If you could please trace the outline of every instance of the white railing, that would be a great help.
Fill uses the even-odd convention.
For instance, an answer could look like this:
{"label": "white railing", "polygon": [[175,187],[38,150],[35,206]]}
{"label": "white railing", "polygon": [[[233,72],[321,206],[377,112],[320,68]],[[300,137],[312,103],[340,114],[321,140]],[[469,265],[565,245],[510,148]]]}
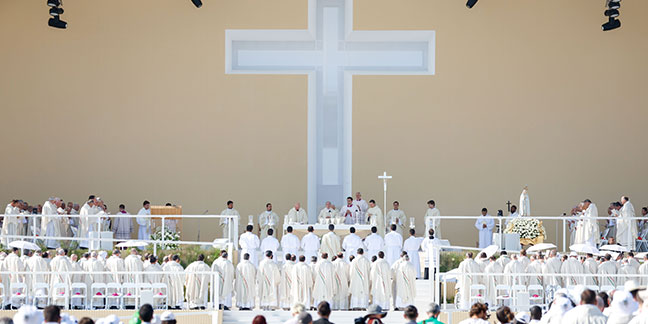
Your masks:
{"label": "white railing", "polygon": [[[112,218],[136,218],[161,219],[161,228],[162,232],[166,232],[165,227],[165,222],[166,218],[181,219],[207,219],[211,220],[220,219],[228,219],[225,229],[226,234],[224,244],[227,248],[231,256],[232,249],[238,249],[238,227],[239,217],[234,215],[132,215],[128,214],[110,215],[44,215],[40,214],[20,215],[10,215],[0,214],[6,222],[7,217],[25,217],[30,218],[29,223],[29,230],[31,230],[31,235],[2,235],[12,240],[35,240],[76,241],[85,241],[98,243],[99,242],[124,242],[124,239],[92,237],[45,236],[39,234],[40,229],[40,225],[36,226],[35,224],[41,224],[35,220],[42,220],[43,217],[60,219],[77,218],[87,218],[89,222],[89,232],[101,229],[101,219]],[[152,240],[128,239],[154,245],[154,255],[157,251],[157,245],[164,245],[168,244],[210,246],[214,244],[214,240],[208,241],[171,241],[166,239],[164,234],[161,240]]]}

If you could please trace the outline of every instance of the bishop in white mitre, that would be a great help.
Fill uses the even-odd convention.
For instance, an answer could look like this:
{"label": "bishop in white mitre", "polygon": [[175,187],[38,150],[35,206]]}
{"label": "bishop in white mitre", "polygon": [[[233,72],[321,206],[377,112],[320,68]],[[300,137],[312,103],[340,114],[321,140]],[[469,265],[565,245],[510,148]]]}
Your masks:
{"label": "bishop in white mitre", "polygon": [[292,304],[300,303],[304,305],[306,310],[311,307],[312,289],[314,281],[313,274],[310,266],[305,263],[306,258],[303,255],[299,257],[299,261],[292,269]]}
{"label": "bishop in white mitre", "polygon": [[339,236],[335,232],[335,225],[329,223],[328,228],[329,232],[323,235],[321,240],[320,251],[321,254],[324,253],[331,256],[335,255],[342,250],[341,244],[341,240]]}
{"label": "bishop in white mitre", "polygon": [[368,304],[370,291],[369,290],[370,280],[371,262],[363,256],[364,251],[360,248],[357,252],[357,257],[354,258],[350,265],[349,273],[350,283],[349,287],[350,299],[350,309],[363,309],[367,308]]}
{"label": "bishop in white mitre", "polygon": [[257,285],[260,307],[264,310],[273,310],[279,308],[279,286],[281,279],[281,274],[280,269],[276,262],[273,259],[273,254],[270,250],[265,253],[265,257],[260,264],[257,273]]}
{"label": "bishop in white mitre", "polygon": [[206,307],[207,305],[208,294],[210,278],[209,272],[211,271],[210,267],[204,262],[205,256],[201,253],[197,259],[186,268],[185,272],[186,278],[185,276],[186,296],[187,302],[190,309],[194,309],[200,307]]}
{"label": "bishop in white mitre", "polygon": [[300,203],[296,203],[293,208],[290,209],[288,213],[287,218],[288,224],[307,224],[308,222],[308,216],[305,210],[301,207]]}
{"label": "bishop in white mitre", "polygon": [[279,223],[279,216],[271,209],[273,208],[271,203],[266,203],[266,210],[259,215],[258,220],[260,228],[260,237],[262,241],[266,237],[269,229],[272,229],[274,233],[276,231],[276,227]]}
{"label": "bishop in white mitre", "polygon": [[358,249],[362,248],[364,252],[366,248],[362,240],[356,233],[355,227],[349,228],[350,234],[345,237],[342,243],[342,250],[344,250],[345,259],[348,263],[351,255],[356,256]]}
{"label": "bishop in white mitre", "polygon": [[[61,224],[60,218],[57,217],[58,213],[57,209],[61,206],[61,199],[56,197],[52,197],[47,201],[43,204],[42,211],[41,232],[41,236],[60,237],[62,236]],[[60,245],[57,240],[49,239],[44,241],[48,248],[58,248]]]}
{"label": "bishop in white mitre", "polygon": [[185,280],[184,269],[180,263],[179,255],[172,255],[172,259],[163,266],[163,270],[168,273],[166,277],[166,283],[169,288],[169,292],[167,294],[168,298],[168,302],[169,308],[176,309],[180,308],[184,302],[184,282]]}
{"label": "bishop in white mitre", "polygon": [[330,201],[327,201],[324,208],[319,212],[318,218],[318,222],[321,224],[331,224],[336,223],[339,216],[337,211],[333,206]]}
{"label": "bishop in white mitre", "polygon": [[301,249],[303,250],[303,254],[307,260],[311,260],[313,256],[317,256],[318,252],[320,248],[320,241],[318,236],[314,234],[314,230],[313,226],[308,226],[308,233],[302,238],[301,243]]}
{"label": "bishop in white mitre", "polygon": [[395,263],[392,269],[393,279],[395,282],[395,308],[402,309],[414,303],[416,295],[416,271],[413,264],[409,260],[409,256],[404,254],[402,262]]}
{"label": "bishop in white mitre", "polygon": [[390,265],[384,258],[384,252],[380,251],[377,255],[377,260],[371,264],[370,276],[371,284],[371,288],[372,304],[376,304],[380,306],[385,310],[390,309],[390,304],[392,289],[392,275]]}
{"label": "bishop in white mitre", "polygon": [[400,257],[402,250],[403,238],[397,230],[397,225],[392,223],[391,227],[391,231],[385,235],[384,242],[385,240],[386,258],[387,262],[390,263],[390,266],[394,264]]}
{"label": "bishop in white mitre", "polygon": [[398,201],[393,201],[393,209],[388,212],[386,216],[389,225],[395,224],[397,227],[396,231],[400,234],[403,235],[404,228],[407,221],[407,218],[404,212],[399,208],[400,206]]}
{"label": "bishop in white mitre", "polygon": [[415,237],[415,229],[411,228],[409,231],[410,235],[403,243],[403,251],[407,251],[410,261],[416,270],[416,278],[421,278],[419,250],[423,241],[423,237]]}
{"label": "bishop in white mitre", "polygon": [[375,200],[369,200],[369,207],[366,213],[367,218],[370,225],[377,228],[377,234],[384,238],[386,228],[385,223],[385,218],[383,214],[381,209],[377,206]]}
{"label": "bishop in white mitre", "polygon": [[479,249],[484,249],[492,244],[492,235],[493,235],[492,231],[495,224],[493,219],[488,213],[487,209],[483,207],[481,214],[475,222],[475,226],[479,232]]}
{"label": "bishop in white mitre", "polygon": [[253,229],[253,225],[246,225],[246,232],[241,235],[239,239],[239,244],[241,248],[241,254],[249,253],[250,257],[250,261],[253,265],[258,266],[258,253],[260,245],[260,241],[258,236],[256,234],[252,233]]}
{"label": "bishop in white mitre", "polygon": [[600,264],[598,268],[599,280],[601,286],[610,286],[615,287],[617,286],[616,277],[612,276],[605,276],[608,275],[616,275],[618,269],[615,261],[612,261],[610,254],[606,254],[605,258],[604,256],[605,261]]}
{"label": "bishop in white mitre", "polygon": [[336,292],[334,296],[332,305],[332,309],[337,310],[347,310],[349,305],[349,271],[350,267],[348,263],[345,261],[342,253],[338,253],[337,258],[332,262],[335,268],[335,287],[334,289]]}
{"label": "bishop in white mitre", "polygon": [[456,287],[460,292],[460,301],[459,305],[460,309],[468,309],[470,306],[470,287],[472,284],[476,284],[480,283],[476,279],[477,275],[474,273],[479,273],[480,269],[476,262],[473,260],[473,256],[472,252],[468,252],[465,259],[459,264],[458,271],[460,273]]}
{"label": "bishop in white mitre", "polygon": [[328,260],[329,255],[325,251],[321,256],[315,267],[314,283],[312,292],[313,304],[317,305],[322,301],[331,302],[337,292],[336,290],[335,275],[335,266]]}
{"label": "bishop in white mitre", "polygon": [[20,221],[20,211],[19,206],[20,204],[18,200],[12,200],[6,207],[4,214],[5,214],[2,224],[2,244],[7,247],[9,243],[18,239],[14,238],[8,238],[7,235],[18,235],[19,231],[19,227],[22,225]]}
{"label": "bishop in white mitre", "polygon": [[232,297],[234,289],[235,275],[235,270],[232,262],[228,259],[228,255],[227,251],[221,251],[221,255],[212,264],[211,270],[219,273],[218,297],[220,306],[221,304],[226,311],[232,307]]}
{"label": "bishop in white mitre", "polygon": [[279,307],[285,310],[289,310],[292,306],[292,274],[293,268],[295,264],[292,260],[292,255],[286,253],[285,260],[281,268],[281,279],[279,285]]}
{"label": "bishop in white mitre", "polygon": [[299,248],[301,243],[299,238],[293,233],[293,229],[291,225],[286,228],[286,234],[282,236],[281,242],[281,249],[283,253],[288,253],[297,256]]}
{"label": "bishop in white mitre", "polygon": [[627,196],[621,197],[621,202],[623,205],[620,210],[619,217],[617,224],[617,233],[616,237],[618,243],[630,250],[635,250],[635,240],[638,234],[637,231],[636,221],[632,219],[635,215],[634,207]]}
{"label": "bishop in white mitre", "polygon": [[352,197],[347,197],[346,201],[347,201],[346,205],[340,209],[340,217],[344,219],[345,224],[360,224],[361,217],[362,212],[359,206],[355,205]]}
{"label": "bishop in white mitre", "polygon": [[276,255],[277,251],[280,247],[280,243],[274,236],[274,230],[271,228],[269,228],[266,236],[261,242],[260,246],[260,250],[263,254],[267,252],[267,251],[271,251],[274,262],[278,262],[278,255]]}
{"label": "bishop in white mitre", "polygon": [[[219,222],[223,232],[223,237],[229,237],[234,240],[238,232],[238,227],[237,223],[232,220],[235,219],[240,219],[240,215],[238,211],[234,209],[234,205],[233,201],[227,201],[225,210],[221,211],[221,215],[226,216],[232,216],[232,218],[221,218]],[[229,232],[227,231],[229,227]]]}
{"label": "bishop in white mitre", "polygon": [[368,203],[363,199],[361,194],[360,192],[356,192],[354,201],[353,202],[354,205],[357,206],[360,211],[358,217],[361,224],[366,224],[367,220],[366,214],[369,207]]}
{"label": "bishop in white mitre", "polygon": [[367,257],[370,259],[378,254],[379,251],[384,251],[384,247],[385,245],[383,237],[377,233],[378,229],[376,226],[371,226],[371,234],[366,237],[363,241],[365,246],[367,249]]}
{"label": "bishop in white mitre", "polygon": [[441,217],[440,212],[436,205],[434,200],[429,200],[427,203],[428,207],[424,217],[426,228],[425,232],[428,233],[430,228],[434,229],[436,238],[441,238],[440,233],[440,222],[441,220],[437,217]]}

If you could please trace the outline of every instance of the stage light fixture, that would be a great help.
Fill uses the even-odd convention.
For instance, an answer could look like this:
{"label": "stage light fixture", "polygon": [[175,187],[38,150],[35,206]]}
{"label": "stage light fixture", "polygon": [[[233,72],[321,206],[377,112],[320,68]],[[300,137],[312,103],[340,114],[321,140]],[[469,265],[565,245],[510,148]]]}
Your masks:
{"label": "stage light fixture", "polygon": [[60,5],[60,1],[58,0],[47,0],[47,5],[51,7],[58,7]]}
{"label": "stage light fixture", "polygon": [[602,30],[604,31],[608,31],[616,29],[620,27],[621,25],[621,21],[611,17],[610,17],[608,21],[602,25]]}
{"label": "stage light fixture", "polygon": [[60,18],[59,16],[55,16],[57,17],[50,18],[48,22],[48,24],[50,27],[62,29],[66,29],[67,27],[67,22],[60,20]]}
{"label": "stage light fixture", "polygon": [[195,7],[200,8],[202,7],[202,1],[200,0],[191,0],[192,2],[195,6]]}
{"label": "stage light fixture", "polygon": [[466,4],[466,5],[469,9],[474,7],[473,6],[479,1],[477,0],[468,0]]}
{"label": "stage light fixture", "polygon": [[49,12],[51,16],[55,17],[60,15],[63,14],[64,10],[63,8],[53,7],[51,7]]}
{"label": "stage light fixture", "polygon": [[608,9],[619,9],[620,7],[620,2],[618,1],[609,1],[607,5]]}
{"label": "stage light fixture", "polygon": [[619,11],[616,9],[609,9],[605,11],[604,15],[608,17],[612,17],[614,18],[619,16]]}

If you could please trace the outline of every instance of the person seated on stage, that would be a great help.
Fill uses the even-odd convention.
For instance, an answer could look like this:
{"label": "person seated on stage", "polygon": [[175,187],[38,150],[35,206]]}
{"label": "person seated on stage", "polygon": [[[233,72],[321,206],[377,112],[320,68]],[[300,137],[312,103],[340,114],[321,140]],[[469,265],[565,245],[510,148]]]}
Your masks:
{"label": "person seated on stage", "polygon": [[287,220],[288,224],[307,224],[308,222],[308,216],[305,210],[301,208],[301,207],[300,203],[296,203],[293,208],[290,209],[287,216]]}
{"label": "person seated on stage", "polygon": [[334,208],[330,201],[327,201],[324,208],[320,211],[318,218],[319,223],[322,224],[330,224],[335,223],[338,218],[338,212]]}

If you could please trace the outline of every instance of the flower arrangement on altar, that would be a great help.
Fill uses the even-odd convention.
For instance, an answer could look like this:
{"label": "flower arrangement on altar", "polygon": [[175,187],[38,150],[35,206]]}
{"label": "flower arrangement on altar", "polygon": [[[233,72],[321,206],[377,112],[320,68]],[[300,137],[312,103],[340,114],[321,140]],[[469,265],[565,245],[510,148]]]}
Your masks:
{"label": "flower arrangement on altar", "polygon": [[[180,232],[173,232],[165,230],[163,234],[161,227],[158,227],[154,233],[150,237],[151,240],[159,241],[163,241],[163,237],[165,241],[180,241]],[[178,244],[172,243],[163,244],[159,243],[154,243],[159,247],[166,250],[167,249],[174,250],[178,249]]]}
{"label": "flower arrangement on altar", "polygon": [[519,217],[512,220],[509,223],[503,233],[516,233],[520,235],[521,241],[524,245],[526,240],[527,244],[535,244],[543,242],[546,238],[545,229],[541,221],[537,219],[524,217]]}

